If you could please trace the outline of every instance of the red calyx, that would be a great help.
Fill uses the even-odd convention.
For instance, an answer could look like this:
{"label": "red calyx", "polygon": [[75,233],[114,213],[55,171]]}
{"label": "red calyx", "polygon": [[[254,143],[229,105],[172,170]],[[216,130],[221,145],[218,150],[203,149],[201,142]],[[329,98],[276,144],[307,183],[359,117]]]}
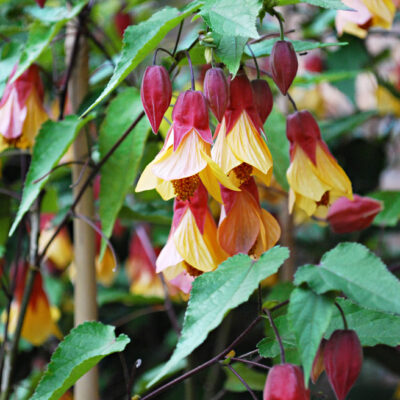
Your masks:
{"label": "red calyx", "polygon": [[148,118],[154,133],[156,134],[162,121],[164,115],[170,104],[172,96],[172,85],[167,70],[162,66],[153,65],[146,68],[143,78],[141,88],[141,98],[144,110]]}
{"label": "red calyx", "polygon": [[299,145],[315,165],[316,163],[316,146],[318,142],[322,142],[320,130],[317,123],[309,111],[304,110],[302,111],[293,113],[287,117],[286,133],[287,137],[290,142],[290,152],[293,159],[293,152],[296,144]]}
{"label": "red calyx", "polygon": [[199,91],[189,90],[180,94],[177,99],[172,113],[174,136],[174,150],[177,148],[187,133],[188,133],[193,129],[195,129],[205,142],[212,144],[213,143],[212,136],[209,126],[209,118],[207,104],[203,94]]}
{"label": "red calyx", "polygon": [[226,125],[226,131],[229,133],[244,110],[246,111],[257,130],[262,130],[262,124],[254,99],[254,93],[249,80],[244,72],[240,72],[230,83],[230,93],[228,106],[225,113]]}
{"label": "red calyx", "polygon": [[288,90],[292,83],[297,73],[298,67],[298,62],[297,58],[296,53],[291,43],[283,40],[276,42],[273,47],[270,58],[270,64],[272,76],[276,84],[282,93],[282,94],[286,95]]}
{"label": "red calyx", "polygon": [[224,73],[221,68],[212,68],[207,70],[204,80],[204,95],[208,102],[210,108],[216,117],[219,122],[221,122],[228,104],[229,98],[229,87]]}
{"label": "red calyx", "polygon": [[324,363],[326,372],[330,383],[335,393],[338,400],[344,400],[346,396],[357,379],[361,370],[363,359],[363,354],[361,344],[355,331],[351,330],[336,330],[332,335],[326,344],[324,351]]}
{"label": "red calyx", "polygon": [[128,26],[132,24],[133,22],[131,15],[123,10],[123,8],[122,8],[115,14],[114,19],[115,26],[120,37],[122,38],[125,30]]}
{"label": "red calyx", "polygon": [[306,389],[304,383],[304,378],[303,373],[299,366],[286,363],[287,364],[276,365],[269,371],[263,395],[263,400],[309,400],[310,398],[309,390]]}
{"label": "red calyx", "polygon": [[252,87],[254,95],[254,102],[262,123],[263,125],[272,110],[273,104],[273,96],[270,88],[268,84],[265,80],[260,79],[256,79],[251,82]]}
{"label": "red calyx", "polygon": [[333,203],[329,210],[327,218],[333,231],[336,233],[348,233],[365,229],[370,226],[377,214],[382,210],[382,206],[381,202],[371,198],[354,195],[353,200],[351,200],[345,197],[340,198]]}

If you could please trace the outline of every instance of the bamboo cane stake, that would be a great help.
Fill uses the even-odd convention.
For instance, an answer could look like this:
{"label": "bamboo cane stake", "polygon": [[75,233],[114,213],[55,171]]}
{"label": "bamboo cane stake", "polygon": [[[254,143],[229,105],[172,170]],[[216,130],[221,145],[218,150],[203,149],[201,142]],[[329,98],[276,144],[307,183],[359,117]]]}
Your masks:
{"label": "bamboo cane stake", "polygon": [[[73,222],[74,238],[74,261],[76,269],[74,296],[74,322],[75,326],[89,320],[97,320],[96,284],[95,261],[95,233],[91,227],[82,220],[75,218]],[[68,96],[73,113],[77,111],[88,90],[89,71],[88,64],[88,46],[85,36],[79,35],[79,51],[74,55],[73,49],[76,36],[76,21],[67,25],[66,48],[66,57],[67,65],[70,65],[71,57],[77,56],[71,74],[68,86]],[[99,399],[98,390],[98,368],[93,368],[76,383],[74,390],[74,400],[95,400]],[[73,145],[73,156],[75,161],[87,161],[90,151],[85,131],[81,130]],[[94,200],[92,187],[88,187],[76,207],[77,213],[89,218],[94,217]],[[78,163],[72,166],[73,182],[81,181],[73,189],[74,198],[77,196],[91,171],[87,168],[82,172],[83,165]]]}

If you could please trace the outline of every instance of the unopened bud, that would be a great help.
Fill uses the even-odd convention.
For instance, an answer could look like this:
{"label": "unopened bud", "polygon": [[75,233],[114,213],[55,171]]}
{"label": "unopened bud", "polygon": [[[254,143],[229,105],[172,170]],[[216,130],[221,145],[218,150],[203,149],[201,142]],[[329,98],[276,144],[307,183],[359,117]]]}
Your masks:
{"label": "unopened bud", "polygon": [[325,368],[324,367],[324,357],[323,359],[324,350],[326,343],[326,339],[322,339],[312,365],[311,375],[311,379],[314,384],[316,383],[320,375],[321,375]]}
{"label": "unopened bud", "polygon": [[206,73],[204,81],[204,93],[207,100],[210,108],[216,117],[219,122],[221,122],[228,104],[229,98],[229,87],[224,73],[221,68],[210,68]]}
{"label": "unopened bud", "polygon": [[170,104],[172,96],[172,85],[168,73],[164,67],[155,65],[147,67],[143,77],[141,89],[141,98],[144,110],[148,118],[154,133],[156,134],[162,121],[164,115]]}
{"label": "unopened bud", "polygon": [[262,124],[264,124],[267,118],[272,111],[273,103],[273,98],[271,90],[268,84],[265,80],[259,79],[251,81],[251,85],[253,89],[254,95],[254,100],[255,106],[260,117]]}
{"label": "unopened bud", "polygon": [[353,200],[351,200],[346,197],[340,198],[333,203],[329,210],[327,219],[332,229],[335,233],[348,233],[365,229],[370,226],[376,216],[382,209],[382,204],[378,201],[374,199],[366,197],[362,197],[358,195],[354,195]]}
{"label": "unopened bud", "polygon": [[282,93],[282,94],[286,95],[288,90],[292,83],[297,73],[298,67],[298,62],[297,58],[296,53],[291,42],[282,40],[276,42],[273,47],[270,58],[270,64],[272,76],[276,84]]}
{"label": "unopened bud", "polygon": [[351,330],[336,330],[327,342],[324,351],[324,363],[326,372],[330,383],[335,393],[338,400],[344,400],[348,393],[360,374],[363,360],[363,354],[361,344],[355,331]]}

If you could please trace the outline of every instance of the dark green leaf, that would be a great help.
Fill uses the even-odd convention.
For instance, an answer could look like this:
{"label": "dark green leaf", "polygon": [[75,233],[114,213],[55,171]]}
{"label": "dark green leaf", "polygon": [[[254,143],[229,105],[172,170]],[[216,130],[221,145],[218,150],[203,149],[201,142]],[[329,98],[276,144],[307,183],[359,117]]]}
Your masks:
{"label": "dark green leaf", "polygon": [[88,121],[92,119],[92,115],[82,120],[73,114],[60,121],[54,121],[48,120],[42,126],[35,140],[33,151],[32,161],[25,181],[22,199],[15,219],[10,231],[9,235],[12,235],[22,218],[28,210],[39,194],[41,190],[50,177],[48,176],[36,183],[34,182],[49,172],[59,161],[73,141],[81,129]]}
{"label": "dark green leaf", "polygon": [[[314,49],[335,46],[344,46],[348,44],[347,42],[325,43],[307,41],[291,40],[286,38],[285,40],[290,42],[293,44],[295,51],[300,53],[302,52],[309,51]],[[256,57],[270,56],[273,46],[280,38],[272,38],[274,39],[269,39],[250,45]],[[245,53],[249,56],[251,56],[250,50],[246,48]]]}
{"label": "dark green leaf", "polygon": [[286,248],[275,247],[262,255],[256,263],[247,255],[239,254],[230,258],[221,264],[217,270],[203,274],[194,281],[184,321],[183,329],[176,348],[168,363],[151,383],[155,382],[163,376],[181,360],[187,356],[205,340],[209,332],[218,326],[227,312],[246,301],[258,285],[260,281],[275,273],[288,256],[288,252]]}
{"label": "dark green leaf", "polygon": [[87,0],[80,0],[70,11],[65,7],[59,7],[55,8],[51,7],[46,7],[42,9],[39,7],[34,7],[30,8],[30,13],[37,18],[41,18],[42,22],[38,20],[33,23],[29,30],[29,35],[20,58],[18,68],[16,73],[13,77],[13,81],[17,79],[42,53],[49,45],[52,40],[66,23],[80,13],[87,2]]}
{"label": "dark green leaf", "polygon": [[296,273],[295,278],[295,283],[299,285],[306,282],[313,290],[319,294],[334,290],[339,290],[344,292],[347,297],[357,302],[360,306],[380,311],[400,314],[400,282],[387,268],[378,257],[361,244],[355,243],[341,243],[332,250],[324,254],[319,266],[309,265],[302,266]]}
{"label": "dark green leaf", "polygon": [[[101,172],[100,191],[100,205],[99,209],[102,231],[107,237],[111,236],[114,224],[119,211],[123,204],[126,195],[133,184],[149,132],[149,125],[146,117],[142,119],[117,149],[102,168]],[[119,94],[110,104],[107,110],[106,117],[100,129],[99,144],[100,156],[103,158],[143,110],[139,90],[135,88],[129,88]],[[103,240],[101,253],[103,253],[106,247],[106,241]]]}
{"label": "dark green leaf", "polygon": [[201,2],[194,1],[184,8],[181,12],[176,8],[166,7],[152,15],[149,19],[137,25],[129,26],[124,33],[123,46],[121,56],[115,68],[113,75],[105,88],[101,94],[91,106],[86,110],[84,114],[88,112],[98,104],[116,88],[137,65],[146,58],[147,55],[155,49],[168,32],[174,28],[183,20],[201,6]]}
{"label": "dark green leaf", "polygon": [[[267,373],[269,371],[260,372],[263,370],[257,369],[252,369],[242,363],[233,363],[232,366],[235,370],[246,382],[252,390],[257,391],[261,391],[264,389]],[[235,375],[227,368],[223,368],[227,376],[224,386],[225,389],[232,392],[246,392],[247,390],[245,387]]]}
{"label": "dark green leaf", "polygon": [[61,342],[52,356],[48,367],[31,400],[57,400],[82,376],[98,363],[101,359],[110,354],[123,351],[130,340],[125,334],[115,336],[115,327],[101,324],[103,323],[91,321],[92,322],[86,322],[73,329],[67,337]]}
{"label": "dark green leaf", "polygon": [[396,226],[400,218],[400,192],[392,191],[382,191],[369,194],[370,197],[374,198],[383,202],[383,210],[378,214],[373,223],[374,225],[383,226]]}
{"label": "dark green leaf", "polygon": [[294,332],[304,371],[304,378],[307,385],[315,356],[322,338],[329,325],[332,316],[334,305],[333,298],[326,296],[317,295],[313,291],[301,288],[296,288],[291,294],[288,312],[289,321]]}
{"label": "dark green leaf", "polygon": [[212,31],[224,36],[241,36],[247,39],[248,37],[257,38],[259,37],[256,27],[256,20],[262,4],[257,0],[206,0],[204,5],[200,13],[205,21]]}

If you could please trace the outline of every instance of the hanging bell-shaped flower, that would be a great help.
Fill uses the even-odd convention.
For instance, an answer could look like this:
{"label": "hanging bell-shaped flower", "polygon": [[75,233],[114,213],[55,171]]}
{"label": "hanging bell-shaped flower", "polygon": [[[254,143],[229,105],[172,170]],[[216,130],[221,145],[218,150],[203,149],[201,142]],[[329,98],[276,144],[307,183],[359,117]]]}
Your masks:
{"label": "hanging bell-shaped flower", "polygon": [[262,122],[264,124],[272,110],[273,104],[273,96],[271,90],[267,81],[261,79],[257,79],[250,82],[254,93],[254,103],[259,115]]}
{"label": "hanging bell-shaped flower", "polygon": [[212,68],[206,71],[204,82],[204,94],[207,100],[209,106],[219,122],[221,122],[228,104],[229,98],[229,87],[224,73],[221,68]]}

